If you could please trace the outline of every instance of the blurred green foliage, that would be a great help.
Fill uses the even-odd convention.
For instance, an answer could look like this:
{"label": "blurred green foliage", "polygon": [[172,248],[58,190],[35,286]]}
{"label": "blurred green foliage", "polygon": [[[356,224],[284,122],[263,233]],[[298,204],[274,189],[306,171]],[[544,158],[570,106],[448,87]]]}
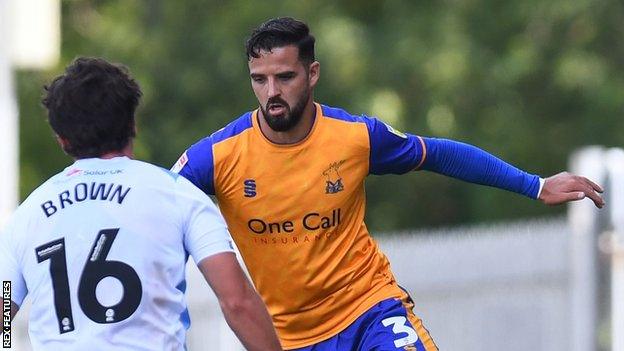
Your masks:
{"label": "blurred green foliage", "polygon": [[[139,113],[139,136],[136,142],[136,156],[168,168],[188,146],[257,105],[251,90],[243,44],[251,29],[268,18],[289,15],[306,21],[317,39],[317,57],[323,68],[315,100],[329,105],[342,107],[355,114],[375,115],[405,131],[416,134],[458,139],[481,147],[526,170],[546,176],[565,169],[570,153],[584,145],[624,146],[624,4],[618,0],[540,0],[352,1],[210,1],[202,0],[168,1],[162,0],[93,1],[62,1],[62,61],[50,72],[17,72],[21,121],[21,198],[50,176],[72,161],[57,148],[39,102],[43,86],[77,56],[98,56],[127,65],[143,87],[144,97]],[[565,208],[550,208],[512,193],[463,183],[423,171],[401,176],[370,177],[367,186],[369,227],[376,231],[556,214]]]}

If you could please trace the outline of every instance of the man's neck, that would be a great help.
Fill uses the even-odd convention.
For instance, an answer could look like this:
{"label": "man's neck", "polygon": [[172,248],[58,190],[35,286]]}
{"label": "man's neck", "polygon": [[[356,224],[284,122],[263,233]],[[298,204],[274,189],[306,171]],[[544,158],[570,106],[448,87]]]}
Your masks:
{"label": "man's neck", "polygon": [[258,108],[258,121],[261,131],[265,137],[275,144],[283,144],[285,145],[298,143],[306,138],[311,131],[315,121],[316,111],[316,107],[311,99],[303,110],[301,119],[297,125],[290,130],[282,132],[275,131],[270,128],[262,114],[262,110]]}
{"label": "man's neck", "polygon": [[118,151],[108,152],[101,155],[97,158],[104,159],[111,159],[117,157],[124,157],[132,158],[134,157],[133,152],[133,143],[131,140],[125,148],[123,149]]}

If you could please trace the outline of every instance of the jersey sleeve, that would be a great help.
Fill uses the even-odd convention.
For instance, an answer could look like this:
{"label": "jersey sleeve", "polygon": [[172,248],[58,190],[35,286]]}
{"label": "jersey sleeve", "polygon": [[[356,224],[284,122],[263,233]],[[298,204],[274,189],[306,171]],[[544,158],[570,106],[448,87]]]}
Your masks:
{"label": "jersey sleeve", "polygon": [[374,174],[378,175],[387,174],[402,174],[418,168],[424,160],[425,156],[425,152],[424,143],[421,137],[400,132],[389,125],[375,118],[363,116],[363,119],[367,126],[370,144],[369,174]]}
{"label": "jersey sleeve", "polygon": [[219,210],[209,197],[192,184],[186,178],[178,177],[176,184],[179,197],[179,207],[182,213],[184,233],[184,245],[186,250],[193,258],[197,265],[204,258],[223,252],[234,252],[232,240],[224,220]]}
{"label": "jersey sleeve", "polygon": [[446,139],[430,138],[424,138],[428,155],[422,166],[422,170],[427,170],[473,183],[495,187],[524,195],[534,199],[538,199],[541,181],[539,176],[525,172],[485,151],[472,145]]}
{"label": "jersey sleeve", "polygon": [[205,193],[211,195],[215,195],[214,182],[214,165],[212,136],[205,138],[193,145],[183,153],[171,169],[172,172],[180,174],[191,182]]}
{"label": "jersey sleeve", "polygon": [[12,247],[13,226],[10,223],[5,230],[0,235],[0,281],[11,281],[11,300],[20,307],[27,294],[27,287],[20,267],[18,263],[19,261],[15,255],[18,251]]}

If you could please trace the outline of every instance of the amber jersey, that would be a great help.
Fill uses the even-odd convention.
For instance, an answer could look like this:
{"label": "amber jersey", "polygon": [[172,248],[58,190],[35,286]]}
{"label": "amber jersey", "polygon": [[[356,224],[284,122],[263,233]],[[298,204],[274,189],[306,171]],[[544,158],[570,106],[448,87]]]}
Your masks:
{"label": "amber jersey", "polygon": [[293,348],[311,345],[337,334],[375,304],[387,298],[404,295],[396,283],[387,259],[369,233],[364,222],[365,208],[364,181],[368,174],[404,173],[419,167],[426,158],[425,144],[420,137],[401,133],[375,118],[352,115],[342,110],[315,104],[316,113],[313,127],[307,138],[294,145],[280,145],[270,142],[259,129],[257,111],[246,113],[225,127],[190,147],[182,156],[173,168],[207,193],[216,195],[221,210],[257,289],[267,305],[284,348]]}

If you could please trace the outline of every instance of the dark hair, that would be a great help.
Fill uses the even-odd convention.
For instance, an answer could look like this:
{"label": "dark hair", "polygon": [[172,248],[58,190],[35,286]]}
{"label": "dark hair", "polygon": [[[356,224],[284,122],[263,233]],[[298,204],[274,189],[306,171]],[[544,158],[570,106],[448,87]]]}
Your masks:
{"label": "dark hair", "polygon": [[88,58],[80,57],[67,67],[64,74],[54,79],[48,86],[43,86],[46,92],[42,102],[48,111],[48,121],[55,133],[69,143],[63,150],[74,158],[98,157],[106,153],[123,150],[135,135],[135,119],[134,115],[142,93],[138,84],[129,74],[127,68],[118,64],[112,64],[100,58]]}
{"label": "dark hair", "polygon": [[271,51],[272,49],[291,45],[297,46],[299,53],[299,59],[308,64],[314,62],[315,58],[314,50],[315,38],[310,34],[308,26],[304,22],[288,17],[272,19],[263,23],[253,31],[250,37],[246,42],[246,49],[247,59],[258,58],[260,51]]}

